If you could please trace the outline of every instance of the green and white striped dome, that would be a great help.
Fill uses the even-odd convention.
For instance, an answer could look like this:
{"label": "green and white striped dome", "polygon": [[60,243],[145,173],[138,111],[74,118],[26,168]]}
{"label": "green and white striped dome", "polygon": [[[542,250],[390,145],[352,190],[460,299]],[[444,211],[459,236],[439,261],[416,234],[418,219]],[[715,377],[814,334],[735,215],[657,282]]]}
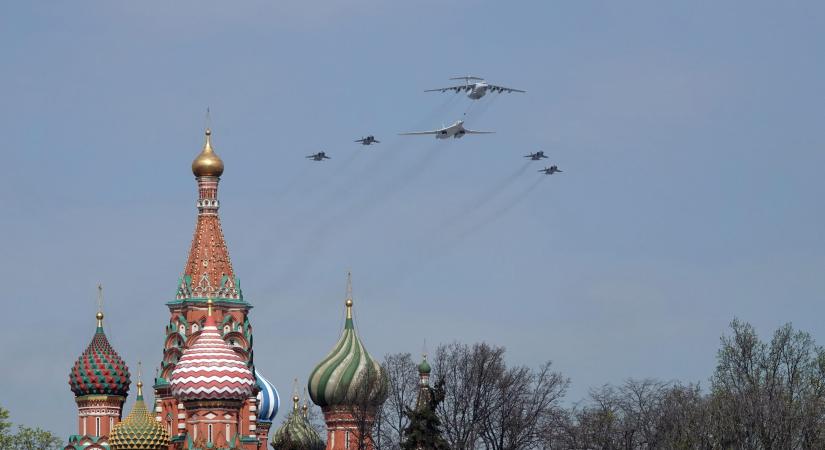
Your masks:
{"label": "green and white striped dome", "polygon": [[332,351],[314,370],[309,377],[308,388],[310,397],[315,404],[322,407],[335,406],[376,406],[382,404],[387,395],[387,378],[381,365],[369,355],[356,333],[352,317],[352,300],[350,296],[346,302],[346,319],[343,333]]}
{"label": "green and white striped dome", "polygon": [[325,444],[310,423],[306,415],[301,413],[298,407],[299,400],[296,394],[293,398],[293,408],[286,420],[276,431],[271,441],[271,445],[274,450],[292,449],[311,450],[324,450]]}

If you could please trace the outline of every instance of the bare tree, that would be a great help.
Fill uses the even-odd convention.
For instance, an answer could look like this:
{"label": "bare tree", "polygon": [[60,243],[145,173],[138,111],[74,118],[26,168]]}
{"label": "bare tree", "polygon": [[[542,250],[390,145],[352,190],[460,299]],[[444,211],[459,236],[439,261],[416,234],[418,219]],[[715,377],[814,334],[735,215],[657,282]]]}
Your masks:
{"label": "bare tree", "polygon": [[378,412],[375,425],[376,450],[395,450],[399,449],[404,436],[404,432],[409,422],[406,412],[408,408],[412,408],[415,404],[418,387],[418,377],[417,366],[414,362],[410,353],[387,354],[384,359],[383,365],[388,382],[388,397]]}
{"label": "bare tree", "polygon": [[536,371],[524,366],[520,366],[507,369],[497,381],[493,391],[493,403],[486,419],[481,424],[481,436],[486,448],[493,450],[515,450],[537,448],[541,446],[544,431],[561,416],[559,402],[563,397],[570,382],[559,373],[551,371],[551,363],[547,362]]}
{"label": "bare tree", "polygon": [[443,426],[443,434],[452,450],[473,450],[481,438],[482,424],[488,420],[495,403],[494,392],[497,384],[506,371],[503,359],[504,348],[491,346],[485,343],[470,345],[453,343],[437,349],[434,364],[435,378],[444,383],[445,397],[438,407],[438,413]]}
{"label": "bare tree", "polygon": [[349,406],[356,428],[354,432],[356,443],[356,450],[367,450],[375,446],[376,442],[373,436],[373,430],[376,424],[376,419],[387,394],[387,386],[385,377],[369,365],[366,374],[355,387],[355,393],[354,397],[357,401]]}
{"label": "bare tree", "polygon": [[614,450],[681,449],[800,450],[825,448],[825,351],[816,345],[808,334],[792,330],[790,325],[782,326],[767,343],[760,340],[752,326],[735,320],[731,325],[732,335],[723,337],[716,370],[711,380],[711,390],[707,395],[695,384],[666,383],[654,380],[629,380],[617,387],[608,385],[591,391],[589,400],[565,411],[544,433],[544,448]]}

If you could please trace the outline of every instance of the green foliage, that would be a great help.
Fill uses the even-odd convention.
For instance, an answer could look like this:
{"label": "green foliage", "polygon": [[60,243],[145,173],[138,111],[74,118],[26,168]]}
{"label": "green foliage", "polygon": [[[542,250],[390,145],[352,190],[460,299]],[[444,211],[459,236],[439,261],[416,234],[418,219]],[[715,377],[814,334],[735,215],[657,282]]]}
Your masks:
{"label": "green foliage", "polygon": [[50,432],[37,428],[30,428],[22,425],[18,427],[18,432],[14,437],[11,449],[16,450],[59,450],[62,446],[62,441],[56,436]]}
{"label": "green foliage", "polygon": [[16,433],[11,433],[12,424],[9,420],[9,411],[0,406],[0,449],[5,450],[60,450],[62,447],[62,440],[55,435],[38,427],[32,428],[20,425]]}
{"label": "green foliage", "polygon": [[5,449],[10,447],[10,442],[11,436],[9,432],[11,426],[11,422],[7,419],[9,419],[9,411],[1,407],[0,408],[0,449]]}
{"label": "green foliage", "polygon": [[401,450],[448,450],[449,448],[447,443],[441,435],[441,422],[436,412],[436,408],[444,398],[443,380],[437,384],[435,388],[429,388],[429,397],[428,401],[421,403],[413,410],[407,409],[406,414],[410,421],[404,433],[404,440],[401,445]]}

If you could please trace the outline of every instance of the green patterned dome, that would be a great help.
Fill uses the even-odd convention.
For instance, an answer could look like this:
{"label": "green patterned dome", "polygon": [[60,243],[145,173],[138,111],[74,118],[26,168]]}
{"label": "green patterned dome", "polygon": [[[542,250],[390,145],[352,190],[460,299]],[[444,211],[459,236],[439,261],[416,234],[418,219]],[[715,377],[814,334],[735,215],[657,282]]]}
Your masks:
{"label": "green patterned dome", "polygon": [[346,320],[343,334],[334,348],[329,354],[314,370],[310,376],[308,386],[310,396],[315,404],[322,407],[333,406],[351,406],[355,405],[374,406],[380,405],[387,397],[386,375],[381,365],[368,354],[355,330],[352,317],[352,301],[351,297],[346,300]]}
{"label": "green patterned dome", "polygon": [[129,390],[130,382],[130,376],[128,367],[110,344],[103,330],[103,312],[98,312],[96,316],[97,320],[97,328],[92,340],[84,352],[76,361],[69,375],[69,384],[72,391],[76,396],[95,395],[101,395],[126,396]]}
{"label": "green patterned dome", "polygon": [[282,425],[277,429],[272,438],[271,445],[274,450],[296,449],[309,450],[324,450],[325,444],[316,431],[309,422],[307,417],[299,411],[298,406],[299,400],[297,396],[293,396],[293,409]]}
{"label": "green patterned dome", "polygon": [[109,440],[110,450],[164,450],[168,448],[170,440],[168,432],[148,411],[142,395],[142,382],[137,382],[138,393],[135,405],[127,417],[115,426]]}

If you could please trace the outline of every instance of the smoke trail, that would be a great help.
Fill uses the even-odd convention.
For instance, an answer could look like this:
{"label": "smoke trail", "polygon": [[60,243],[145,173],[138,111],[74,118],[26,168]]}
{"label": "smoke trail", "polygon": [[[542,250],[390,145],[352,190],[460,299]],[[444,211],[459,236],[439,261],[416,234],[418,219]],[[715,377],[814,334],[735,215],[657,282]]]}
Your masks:
{"label": "smoke trail", "polygon": [[277,201],[283,198],[292,191],[296,184],[301,181],[305,179],[309,169],[309,165],[304,165],[301,169],[294,173],[292,177],[290,177],[286,183],[285,183],[273,194],[272,199],[273,201]]}
{"label": "smoke trail", "polygon": [[463,208],[461,208],[445,220],[439,228],[448,227],[454,224],[459,220],[463,218],[471,215],[497,197],[505,191],[510,186],[523,175],[530,166],[530,162],[525,162],[524,164],[492,186],[482,192],[476,196]]}
{"label": "smoke trail", "polygon": [[539,176],[536,180],[521,191],[516,194],[507,202],[502,206],[475,223],[475,224],[461,231],[454,241],[454,243],[467,237],[493,223],[505,216],[509,212],[528,198],[530,193],[536,189],[540,183],[544,180],[545,176]]}

